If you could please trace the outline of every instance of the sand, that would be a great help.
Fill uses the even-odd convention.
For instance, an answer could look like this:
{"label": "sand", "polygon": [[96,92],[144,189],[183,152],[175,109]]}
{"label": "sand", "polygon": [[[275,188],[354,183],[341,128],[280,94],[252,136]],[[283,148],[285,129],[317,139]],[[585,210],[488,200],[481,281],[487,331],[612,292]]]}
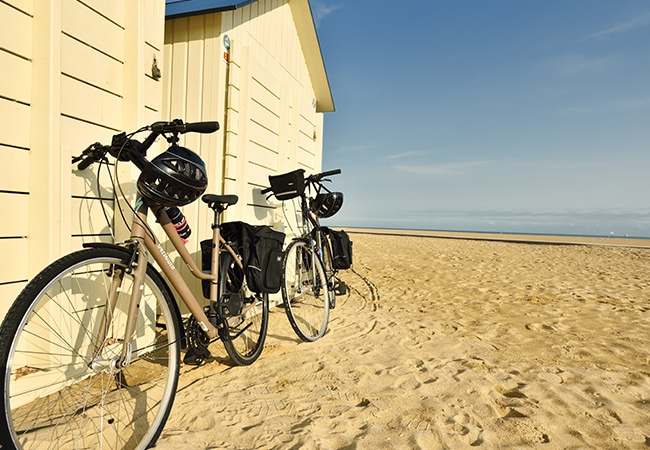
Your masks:
{"label": "sand", "polygon": [[220,343],[212,346],[217,360],[200,367],[184,367],[173,410],[156,449],[436,449],[440,448],[647,449],[650,445],[650,248],[601,245],[556,245],[353,233],[355,265],[341,276],[352,288],[332,312],[328,334],[316,343],[301,343],[293,333],[281,307],[272,308],[266,349],[258,361],[250,367],[230,367]]}

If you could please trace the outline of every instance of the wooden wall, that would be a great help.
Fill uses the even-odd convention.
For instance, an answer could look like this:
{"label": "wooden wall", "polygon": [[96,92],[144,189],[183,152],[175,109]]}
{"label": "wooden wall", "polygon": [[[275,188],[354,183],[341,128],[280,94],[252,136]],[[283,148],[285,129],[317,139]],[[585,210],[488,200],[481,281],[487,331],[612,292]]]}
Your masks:
{"label": "wooden wall", "polygon": [[[109,142],[112,135],[123,130],[132,130],[161,117],[162,85],[150,75],[154,55],[162,67],[164,0],[113,0],[109,2],[101,0],[2,0],[0,6],[0,115],[3,131],[0,136],[0,207],[3,213],[0,228],[0,319],[27,281],[54,259],[79,248],[87,241],[113,241],[100,204],[104,204],[110,221],[113,215],[113,192],[104,170],[98,188],[96,166],[80,172],[71,166],[71,158],[95,141]],[[131,175],[131,169],[124,167],[124,179]]]}
{"label": "wooden wall", "polygon": [[[165,27],[165,62],[163,112],[167,119],[179,117],[189,121],[204,120],[219,120],[222,130],[211,136],[185,135],[184,145],[198,152],[208,167],[211,193],[237,194],[240,202],[226,211],[225,220],[242,220],[249,223],[270,225],[279,230],[286,231],[284,214],[278,203],[259,193],[268,185],[268,175],[303,168],[309,173],[319,171],[321,166],[323,125],[322,113],[316,112],[315,95],[298,34],[295,25],[293,12],[287,0],[261,0],[232,11],[168,20]],[[200,240],[211,237],[211,211],[198,202],[182,209],[195,233],[188,244],[191,253],[198,255]],[[296,216],[290,206],[289,216]],[[195,282],[195,293],[199,289]]]}

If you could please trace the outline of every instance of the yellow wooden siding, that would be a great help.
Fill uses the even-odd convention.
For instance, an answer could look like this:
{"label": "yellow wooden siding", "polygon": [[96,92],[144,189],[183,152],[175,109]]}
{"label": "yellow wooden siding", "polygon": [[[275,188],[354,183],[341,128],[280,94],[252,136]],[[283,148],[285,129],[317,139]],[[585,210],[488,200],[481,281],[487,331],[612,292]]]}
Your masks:
{"label": "yellow wooden siding", "polygon": [[2,70],[0,77],[0,123],[5,124],[0,135],[0,158],[3,162],[0,166],[0,206],[4,212],[0,227],[0,297],[0,319],[2,319],[11,302],[24,286],[27,278],[27,259],[29,208],[29,154],[31,126],[30,105],[32,98],[31,80],[32,76],[31,62],[33,41],[31,31],[33,24],[32,14],[33,8],[31,0],[14,0],[12,5],[0,1],[0,66]]}
{"label": "yellow wooden siding", "polygon": [[[228,119],[229,123],[226,156],[228,186],[243,195],[249,208],[238,213],[259,222],[271,221],[272,214],[263,210],[270,206],[265,197],[259,194],[259,189],[268,185],[268,175],[288,171],[300,166],[315,172],[320,166],[321,150],[313,139],[316,113],[311,103],[313,96],[310,81],[305,82],[306,67],[288,3],[282,0],[266,0],[257,2],[239,10],[224,14],[223,22],[231,24],[233,30],[227,31],[233,44],[231,53]],[[295,109],[300,109],[302,116],[311,121],[311,133],[296,129],[299,125],[294,113]],[[303,110],[298,99],[309,97],[309,108]],[[236,181],[238,175],[246,180]]]}
{"label": "yellow wooden siding", "polygon": [[[122,130],[130,131],[140,126],[160,119],[162,104],[162,83],[153,79],[151,69],[154,55],[160,68],[165,64],[162,56],[165,0],[118,1],[90,0],[63,0],[56,2],[25,0],[2,0],[0,4],[0,100],[0,122],[7,124],[0,136],[0,158],[7,163],[0,166],[0,208],[11,213],[11,219],[0,223],[0,270],[0,319],[28,279],[53,259],[90,241],[112,242],[100,204],[104,204],[110,221],[113,216],[113,192],[106,169],[100,173],[100,188],[96,187],[97,165],[80,172],[70,164],[70,157],[78,154],[90,144],[97,141],[109,143],[112,135]],[[129,178],[123,185],[128,189],[132,182]]]}
{"label": "yellow wooden siding", "polygon": [[0,2],[0,16],[2,19],[2,25],[0,28],[0,48],[7,49],[16,54],[26,58],[31,59],[32,53],[32,36],[30,31],[32,28],[32,17],[28,14],[7,4]]}
{"label": "yellow wooden siding", "polygon": [[[23,281],[27,279],[27,260],[24,256],[28,250],[28,239],[4,238],[0,240],[0,254],[3,260],[2,271],[2,284],[6,284]],[[9,302],[12,299],[2,299],[0,303]]]}
{"label": "yellow wooden siding", "polygon": [[114,20],[122,21],[123,17],[106,17],[86,4],[76,0],[61,0],[61,25],[62,33],[69,35],[83,43],[118,60],[122,60],[125,47],[124,32],[124,27]]}
{"label": "yellow wooden siding", "polygon": [[[61,38],[61,69],[64,74],[100,89],[119,95],[123,94],[123,62],[107,55],[88,45],[64,33]],[[97,69],[101,67],[101,71]]]}
{"label": "yellow wooden siding", "polygon": [[6,52],[0,49],[0,66],[2,69],[0,72],[0,97],[25,103],[30,103],[31,99],[31,64],[29,60]]}
{"label": "yellow wooden siding", "polygon": [[29,189],[29,180],[24,168],[28,167],[29,161],[29,152],[23,149],[12,148],[0,145],[0,161],[3,161],[0,165],[0,191],[10,192],[27,193]]}
{"label": "yellow wooden siding", "polygon": [[[11,300],[16,298],[20,293],[25,286],[27,282],[23,280],[5,284],[0,284],[0,299],[4,299],[0,303],[0,318],[4,318],[8,310],[12,304]],[[0,241],[0,251],[4,250]]]}
{"label": "yellow wooden siding", "polygon": [[25,194],[19,194],[7,193],[0,191],[0,205],[2,205],[3,217],[0,221],[0,237],[25,237],[28,224],[28,196]]}
{"label": "yellow wooden siding", "polygon": [[29,139],[31,130],[30,113],[29,105],[24,104],[0,98],[0,123],[7,124],[12,124],[12,126],[3,127],[0,137],[0,144],[22,148],[29,149]]}

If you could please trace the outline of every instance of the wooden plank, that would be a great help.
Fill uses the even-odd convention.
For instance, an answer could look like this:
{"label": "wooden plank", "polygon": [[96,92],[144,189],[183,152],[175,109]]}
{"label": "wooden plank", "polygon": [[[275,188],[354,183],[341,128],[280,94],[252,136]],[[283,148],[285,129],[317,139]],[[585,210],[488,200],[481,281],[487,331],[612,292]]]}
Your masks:
{"label": "wooden plank", "polygon": [[7,124],[12,124],[11,126],[3,127],[2,133],[0,133],[0,145],[4,144],[6,145],[24,148],[29,148],[30,142],[30,107],[16,102],[0,99],[0,123]]}
{"label": "wooden plank", "polygon": [[7,312],[13,303],[16,298],[24,288],[28,282],[22,281],[5,284],[0,284],[0,298],[3,299],[0,303],[0,323],[3,320]]}
{"label": "wooden plank", "polygon": [[[278,165],[278,160],[279,158],[278,154],[253,142],[249,142],[249,145],[247,149],[247,155],[249,155],[249,161],[254,163],[265,168],[267,173],[270,171],[275,171]],[[250,181],[247,177],[245,181]]]}
{"label": "wooden plank", "polygon": [[[97,235],[110,233],[106,220],[102,211],[102,202],[99,200],[84,198],[73,198],[71,210],[72,214],[72,235]],[[113,201],[103,201],[104,207],[109,219],[112,224],[113,216]]]}
{"label": "wooden plank", "polygon": [[171,58],[167,58],[165,65],[171,67],[171,71],[168,82],[170,83],[168,92],[167,109],[171,118],[181,117],[185,117],[185,103],[187,76],[188,41],[188,18],[179,19],[173,20],[173,39],[171,47]]}
{"label": "wooden plank", "polygon": [[[114,167],[111,165],[107,167],[103,165],[100,171],[97,163],[82,171],[79,171],[76,166],[72,167],[71,191],[73,196],[81,197],[109,199],[113,199],[113,189],[110,178],[113,174]],[[97,179],[98,173],[100,178],[100,183],[98,189]],[[120,164],[130,164],[127,161]]]}
{"label": "wooden plank", "polygon": [[10,0],[4,2],[11,4],[15,8],[16,8],[28,15],[33,16],[34,14],[34,0]]}
{"label": "wooden plank", "polygon": [[162,91],[161,87],[160,82],[148,77],[145,77],[144,88],[144,102],[146,107],[152,111],[159,112],[162,108]]}
{"label": "wooden plank", "polygon": [[[159,51],[162,50],[163,44],[163,37],[165,25],[165,4],[164,0],[144,0],[144,41]],[[97,0],[103,3],[107,1],[104,0]]]}
{"label": "wooden plank", "polygon": [[32,35],[33,25],[32,27],[33,20],[30,16],[11,7],[4,3],[0,2],[0,16],[2,19],[2,26],[0,26],[0,48],[8,49],[10,51],[28,59],[32,59],[32,52],[33,40]]}
{"label": "wooden plank", "polygon": [[120,61],[124,60],[125,39],[123,27],[112,22],[95,11],[76,0],[62,0],[61,7],[61,23],[62,31],[89,45],[102,51]]}
{"label": "wooden plank", "polygon": [[273,152],[278,153],[279,139],[277,132],[269,130],[252,120],[248,128],[248,140]]}
{"label": "wooden plank", "polygon": [[25,194],[17,194],[0,192],[0,205],[2,205],[3,214],[3,218],[0,222],[0,237],[24,237],[28,236],[28,220],[29,196]]}
{"label": "wooden plank", "polygon": [[61,38],[62,49],[61,52],[61,69],[63,73],[84,81],[92,85],[121,96],[124,92],[123,87],[123,63],[120,62],[64,34]]}
{"label": "wooden plank", "polygon": [[[0,282],[14,281],[19,280],[24,280],[28,278],[27,266],[28,246],[28,239],[22,238],[16,238],[14,239],[0,239],[0,254],[6,259],[7,263],[3,264],[3,268],[0,272]],[[7,255],[11,255],[11,259],[7,258]]]}
{"label": "wooden plank", "polygon": [[268,129],[273,130],[277,133],[277,130],[279,130],[279,119],[278,115],[270,111],[258,102],[252,100],[249,103],[249,117],[257,123],[263,126]]}
{"label": "wooden plank", "polygon": [[296,161],[299,168],[303,168],[309,171],[314,171],[317,166],[315,157],[312,153],[308,152],[303,148],[298,147],[296,154]]}
{"label": "wooden plank", "polygon": [[105,144],[109,144],[113,135],[118,132],[100,125],[96,125],[77,119],[63,116],[61,119],[61,142],[69,148],[71,154],[75,156],[79,155],[83,150],[93,143],[98,142]]}
{"label": "wooden plank", "polygon": [[279,96],[280,84],[276,82],[269,82],[268,78],[263,81],[256,76],[250,84],[250,95],[252,99],[263,105],[272,112],[277,115],[279,114],[280,100]]}
{"label": "wooden plank", "polygon": [[0,165],[0,190],[4,190],[18,192],[29,192],[29,152],[25,150],[0,146],[0,161],[3,161]]}
{"label": "wooden plank", "polygon": [[120,128],[122,121],[122,99],[119,97],[66,76],[61,76],[61,112],[66,115],[90,121],[96,124],[101,124],[116,129]]}
{"label": "wooden plank", "polygon": [[298,139],[297,144],[299,148],[308,153],[315,156],[315,148],[313,136],[306,136],[303,132],[299,132],[297,137]]}
{"label": "wooden plank", "polygon": [[202,16],[189,17],[189,33],[187,47],[188,54],[187,55],[185,99],[185,114],[183,118],[186,122],[191,122],[200,120],[202,106],[204,99],[204,82],[203,78],[205,61],[204,54],[205,36],[203,27],[204,21]]}
{"label": "wooden plank", "polygon": [[31,62],[0,50],[0,67],[3,67],[0,71],[0,96],[26,103],[31,103],[31,81],[32,77]]}
{"label": "wooden plank", "polygon": [[124,27],[125,17],[125,2],[123,1],[90,0],[82,0],[86,5],[100,14],[107,17],[107,18],[123,27]]}

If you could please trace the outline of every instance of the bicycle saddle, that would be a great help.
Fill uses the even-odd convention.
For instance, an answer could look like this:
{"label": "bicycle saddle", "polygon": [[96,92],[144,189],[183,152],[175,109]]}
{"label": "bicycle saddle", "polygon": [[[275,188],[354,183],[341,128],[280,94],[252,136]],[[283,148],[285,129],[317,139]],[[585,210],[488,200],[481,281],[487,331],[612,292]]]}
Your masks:
{"label": "bicycle saddle", "polygon": [[202,201],[209,205],[211,208],[215,205],[223,205],[228,206],[236,204],[238,201],[238,195],[225,195],[207,194],[202,196]]}

